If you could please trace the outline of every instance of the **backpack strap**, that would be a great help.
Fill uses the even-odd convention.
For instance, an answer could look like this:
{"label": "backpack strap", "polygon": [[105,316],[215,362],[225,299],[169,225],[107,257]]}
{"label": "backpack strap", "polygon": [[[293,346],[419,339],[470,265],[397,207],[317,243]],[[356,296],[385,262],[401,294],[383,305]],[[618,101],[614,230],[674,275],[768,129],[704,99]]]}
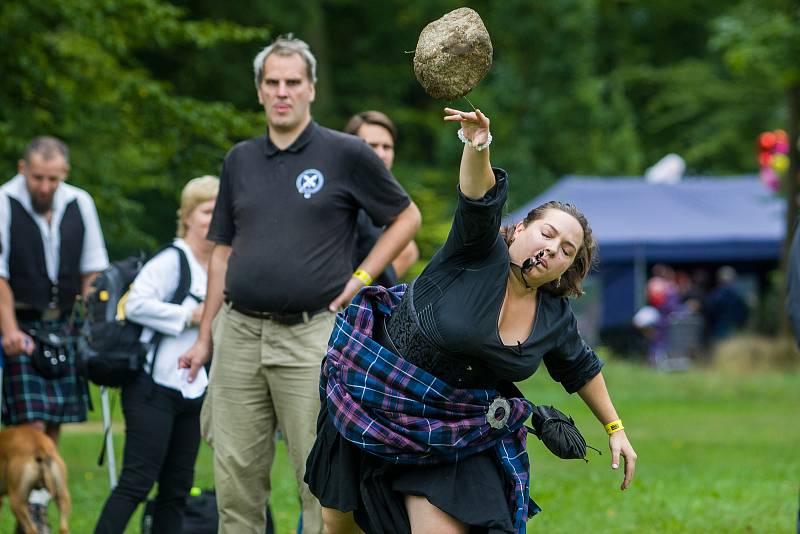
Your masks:
{"label": "backpack strap", "polygon": [[[179,259],[179,276],[178,285],[169,303],[174,304],[182,304],[186,297],[190,295],[191,279],[191,271],[187,256],[183,249],[173,244],[167,244],[158,250],[153,257],[168,249],[173,249],[178,253]],[[151,342],[153,349],[153,357],[151,362],[150,375],[152,378],[154,372],[156,359],[163,334],[155,331]]]}
{"label": "backpack strap", "polygon": [[170,302],[174,304],[182,304],[183,302],[190,293],[191,279],[191,274],[189,262],[185,252],[181,248],[174,245],[169,245],[178,252],[180,265],[179,280],[178,286]]}

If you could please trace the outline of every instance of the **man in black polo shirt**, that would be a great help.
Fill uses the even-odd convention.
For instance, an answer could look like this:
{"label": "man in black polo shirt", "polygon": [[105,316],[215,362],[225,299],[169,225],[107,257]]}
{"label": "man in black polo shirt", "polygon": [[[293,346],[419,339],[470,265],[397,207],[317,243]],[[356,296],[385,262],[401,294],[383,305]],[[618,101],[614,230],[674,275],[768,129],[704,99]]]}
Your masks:
{"label": "man in black polo shirt", "polygon": [[[213,330],[214,358],[206,401],[213,439],[220,533],[263,532],[276,424],[284,431],[303,505],[303,534],[322,532],[320,506],[303,481],[305,460],[313,444],[319,403],[319,368],[338,308],[342,307],[407,245],[420,225],[419,211],[370,147],[357,139],[320,126],[311,120],[310,108],[315,96],[315,60],[305,42],[290,38],[279,38],[255,57],[254,66],[258,97],[265,110],[268,134],[240,143],[227,154],[222,170],[220,190],[208,238],[216,242],[210,263],[207,299],[197,342],[181,359],[181,365],[190,368],[190,379],[211,356],[212,320],[217,315]],[[387,229],[354,273],[351,262],[358,209],[362,209],[379,225]]]}

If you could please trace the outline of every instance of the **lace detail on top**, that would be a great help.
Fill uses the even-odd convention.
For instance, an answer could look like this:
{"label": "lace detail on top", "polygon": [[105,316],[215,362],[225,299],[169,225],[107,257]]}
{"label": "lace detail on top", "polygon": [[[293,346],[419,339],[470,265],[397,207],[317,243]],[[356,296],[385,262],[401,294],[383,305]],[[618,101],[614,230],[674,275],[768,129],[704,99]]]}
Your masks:
{"label": "lace detail on top", "polygon": [[411,304],[411,295],[410,290],[385,322],[384,332],[402,357],[411,363],[423,369],[452,386],[462,388],[493,388],[498,380],[486,365],[471,358],[446,354],[437,348],[420,329],[413,315],[414,311]]}

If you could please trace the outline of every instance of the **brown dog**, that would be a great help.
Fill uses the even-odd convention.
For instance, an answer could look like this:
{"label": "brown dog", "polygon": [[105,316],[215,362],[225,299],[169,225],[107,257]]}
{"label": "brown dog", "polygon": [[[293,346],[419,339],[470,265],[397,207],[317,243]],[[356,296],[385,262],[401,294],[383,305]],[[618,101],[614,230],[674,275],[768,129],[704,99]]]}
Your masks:
{"label": "brown dog", "polygon": [[25,534],[37,534],[37,529],[30,516],[28,508],[28,496],[33,489],[47,488],[60,511],[60,534],[67,534],[69,530],[67,519],[71,511],[71,498],[67,488],[67,473],[65,463],[60,456],[52,439],[42,432],[29,425],[21,425],[3,430],[0,434],[0,500],[4,494],[9,496],[11,510]]}

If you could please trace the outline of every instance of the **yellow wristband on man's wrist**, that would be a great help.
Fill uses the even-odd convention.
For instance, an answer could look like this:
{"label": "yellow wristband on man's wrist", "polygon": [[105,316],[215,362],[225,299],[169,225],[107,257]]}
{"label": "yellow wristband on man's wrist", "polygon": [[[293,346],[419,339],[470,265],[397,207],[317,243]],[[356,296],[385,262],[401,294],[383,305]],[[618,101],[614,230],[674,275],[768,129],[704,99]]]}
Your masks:
{"label": "yellow wristband on man's wrist", "polygon": [[604,425],[604,427],[608,435],[610,435],[620,430],[624,429],[621,419],[616,420],[608,423]]}
{"label": "yellow wristband on man's wrist", "polygon": [[373,277],[369,273],[362,269],[358,269],[351,275],[357,278],[363,282],[365,286],[370,286],[373,281]]}

